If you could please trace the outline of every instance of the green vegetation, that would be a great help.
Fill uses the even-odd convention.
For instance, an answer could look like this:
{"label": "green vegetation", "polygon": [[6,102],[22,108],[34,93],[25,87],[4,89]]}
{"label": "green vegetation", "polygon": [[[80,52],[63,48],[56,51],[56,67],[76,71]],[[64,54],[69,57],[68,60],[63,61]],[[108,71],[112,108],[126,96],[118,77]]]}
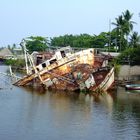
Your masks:
{"label": "green vegetation", "polygon": [[14,67],[24,68],[25,66],[25,61],[22,59],[7,59],[5,62],[6,65],[12,65]]}
{"label": "green vegetation", "polygon": [[140,46],[136,48],[130,48],[121,53],[121,54],[117,59],[117,63],[119,63],[123,62],[124,64],[124,62],[131,65],[140,65]]}
{"label": "green vegetation", "polygon": [[130,13],[129,10],[127,10],[123,13],[121,13],[123,14],[117,17],[119,18],[115,18],[116,22],[111,23],[116,26],[115,27],[113,30],[117,44],[119,51],[122,51],[128,48],[129,46],[129,40],[128,40],[130,35],[131,35],[133,28],[133,24],[135,24],[135,22],[131,21],[133,14]]}
{"label": "green vegetation", "polygon": [[125,63],[133,65],[140,65],[140,35],[139,37],[138,32],[133,31],[133,25],[136,24],[135,22],[131,20],[133,15],[133,14],[130,13],[129,10],[127,10],[123,13],[117,18],[115,23],[111,23],[117,27],[111,31],[115,33],[114,34],[116,37],[116,39],[119,44],[117,44],[118,48],[121,53],[117,60],[117,63]]}
{"label": "green vegetation", "polygon": [[48,40],[44,37],[38,36],[34,37],[33,36],[29,37],[25,39],[26,44],[26,48],[30,51],[28,52],[39,51],[45,51],[48,46]]}
{"label": "green vegetation", "polygon": [[112,23],[112,25],[116,26],[109,32],[103,32],[98,35],[90,35],[86,34],[76,35],[67,35],[51,38],[51,46],[66,46],[70,45],[72,47],[78,47],[83,48],[81,47],[87,48],[91,47],[96,48],[102,48],[103,50],[110,51],[121,52],[131,47],[137,47],[139,42],[140,42],[140,37],[137,32],[133,31],[133,27],[136,23],[135,22],[131,20],[133,16],[133,14],[131,14],[129,10],[127,10],[124,12],[116,18],[115,17],[115,22]]}
{"label": "green vegetation", "polygon": [[135,48],[136,48],[140,47],[140,43],[139,45],[140,39],[140,35],[139,37],[138,32],[133,32],[132,36],[131,34],[130,43],[130,47]]}
{"label": "green vegetation", "polygon": [[109,39],[109,33],[102,32],[102,33],[97,36],[95,35],[84,34],[76,35],[67,35],[51,38],[51,46],[63,46],[61,47],[68,46],[74,47],[77,48],[75,47],[80,48],[104,48],[107,43],[108,45]]}
{"label": "green vegetation", "polygon": [[[140,55],[139,57],[140,51],[140,37],[136,31],[133,31],[133,28],[136,23],[132,20],[133,15],[129,10],[125,10],[127,11],[121,13],[116,19],[115,17],[115,21],[111,23],[114,27],[111,31],[107,32],[102,32],[98,35],[91,35],[87,34],[73,35],[72,34],[68,35],[68,34],[61,36],[50,38],[50,42],[47,38],[39,36],[32,36],[25,39],[26,47],[29,51],[31,53],[34,51],[44,51],[50,46],[58,47],[70,46],[76,48],[99,48],[105,51],[120,52],[121,54],[117,60],[118,63],[121,63],[122,60],[129,59],[135,64],[139,64],[140,62]],[[12,50],[16,47],[14,43],[13,46],[7,46]]]}
{"label": "green vegetation", "polygon": [[65,46],[78,47],[83,48],[87,48],[91,47],[91,44],[92,36],[91,36],[87,34],[83,34],[79,35],[66,35],[57,37],[51,38],[51,46],[60,46],[64,47]]}

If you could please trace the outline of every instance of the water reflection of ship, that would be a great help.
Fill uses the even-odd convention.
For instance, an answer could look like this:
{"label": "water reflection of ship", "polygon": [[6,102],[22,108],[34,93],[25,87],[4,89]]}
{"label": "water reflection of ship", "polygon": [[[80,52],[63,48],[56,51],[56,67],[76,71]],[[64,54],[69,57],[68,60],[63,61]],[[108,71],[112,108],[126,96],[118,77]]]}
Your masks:
{"label": "water reflection of ship", "polygon": [[[75,104],[75,109],[80,107],[80,108],[86,112],[86,117],[88,117],[88,116],[92,110],[94,106],[94,103],[99,103],[97,104],[102,105],[110,112],[112,112],[113,104],[113,99],[112,95],[106,92],[102,94],[87,94],[76,92],[69,92],[56,90],[52,91],[44,91],[33,89],[35,88],[28,87],[23,89],[28,91],[28,93],[35,94],[44,98],[48,101],[48,97],[50,101],[48,102],[55,101],[53,105],[57,111],[67,111],[64,109],[72,109],[71,106],[73,104]],[[51,104],[52,106],[52,103]]]}
{"label": "water reflection of ship", "polygon": [[96,102],[100,104],[101,105],[102,105],[107,108],[108,112],[110,112],[111,113],[113,109],[113,106],[114,100],[111,94],[110,94],[106,92],[102,93],[104,94],[98,94],[94,95],[94,99],[93,97],[94,101],[95,102]]}

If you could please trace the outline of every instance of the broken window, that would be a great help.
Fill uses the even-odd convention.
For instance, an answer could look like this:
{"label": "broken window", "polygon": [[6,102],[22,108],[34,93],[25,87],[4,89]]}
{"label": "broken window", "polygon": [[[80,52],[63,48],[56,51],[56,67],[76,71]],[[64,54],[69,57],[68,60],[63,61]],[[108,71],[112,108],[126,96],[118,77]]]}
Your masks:
{"label": "broken window", "polygon": [[43,63],[42,66],[44,69],[46,67],[46,63]]}
{"label": "broken window", "polygon": [[62,58],[66,57],[65,51],[60,51],[61,53]]}
{"label": "broken window", "polygon": [[58,60],[54,59],[50,61],[50,64],[56,63],[56,61]]}
{"label": "broken window", "polygon": [[39,70],[39,68],[35,68],[37,69],[38,72]]}
{"label": "broken window", "polygon": [[38,56],[36,61],[36,65],[40,64],[41,63],[42,63],[43,58],[39,56]]}

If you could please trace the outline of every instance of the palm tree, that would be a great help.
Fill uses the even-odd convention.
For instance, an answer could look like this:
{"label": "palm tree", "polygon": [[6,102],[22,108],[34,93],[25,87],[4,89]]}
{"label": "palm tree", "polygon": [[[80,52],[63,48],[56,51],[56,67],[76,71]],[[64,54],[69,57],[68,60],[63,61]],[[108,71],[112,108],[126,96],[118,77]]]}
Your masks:
{"label": "palm tree", "polygon": [[135,24],[135,22],[133,21],[131,21],[133,14],[131,14],[129,10],[126,10],[126,11],[121,14],[123,14],[124,22],[124,32],[126,36],[128,42],[128,37],[131,32],[133,29],[133,24]]}
{"label": "palm tree", "polygon": [[116,28],[112,30],[115,32],[116,32],[116,38],[118,43],[119,41],[119,49],[121,52],[122,48],[122,41],[124,37],[124,25],[125,23],[122,15],[121,15],[117,18],[115,18],[116,22],[111,23],[116,26]]}
{"label": "palm tree", "polygon": [[119,29],[122,28],[124,24],[123,16],[121,15],[117,18],[115,18],[116,22],[117,23],[113,22],[112,24],[116,26],[115,30],[117,31],[121,30]]}
{"label": "palm tree", "polygon": [[121,14],[123,15],[121,15],[117,18],[115,18],[116,22],[115,23],[111,23],[117,27],[113,30],[116,31],[116,35],[117,35],[116,37],[119,42],[120,42],[119,47],[119,49],[120,51],[125,49],[125,48],[129,46],[128,43],[128,37],[132,31],[133,29],[133,24],[136,22],[131,21],[133,14],[130,13],[129,10],[126,10],[126,11]]}
{"label": "palm tree", "polygon": [[138,47],[138,46],[140,42],[140,35],[139,37],[138,32],[133,32],[133,34],[129,37],[131,37],[130,40],[130,46],[135,48]]}

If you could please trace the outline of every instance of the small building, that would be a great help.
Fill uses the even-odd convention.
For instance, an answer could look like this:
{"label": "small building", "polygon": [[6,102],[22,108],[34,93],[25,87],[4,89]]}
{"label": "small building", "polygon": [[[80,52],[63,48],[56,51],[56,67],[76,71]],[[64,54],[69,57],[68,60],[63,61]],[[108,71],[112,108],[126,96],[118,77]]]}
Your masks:
{"label": "small building", "polygon": [[14,55],[17,55],[15,56],[19,55],[23,55],[23,49],[21,48],[14,48],[13,51]]}
{"label": "small building", "polygon": [[3,48],[0,52],[0,59],[10,59],[14,58],[14,56],[12,52],[7,48]]}
{"label": "small building", "polygon": [[14,48],[13,51],[14,56],[18,59],[24,59],[24,54],[23,49],[19,47],[20,48]]}

